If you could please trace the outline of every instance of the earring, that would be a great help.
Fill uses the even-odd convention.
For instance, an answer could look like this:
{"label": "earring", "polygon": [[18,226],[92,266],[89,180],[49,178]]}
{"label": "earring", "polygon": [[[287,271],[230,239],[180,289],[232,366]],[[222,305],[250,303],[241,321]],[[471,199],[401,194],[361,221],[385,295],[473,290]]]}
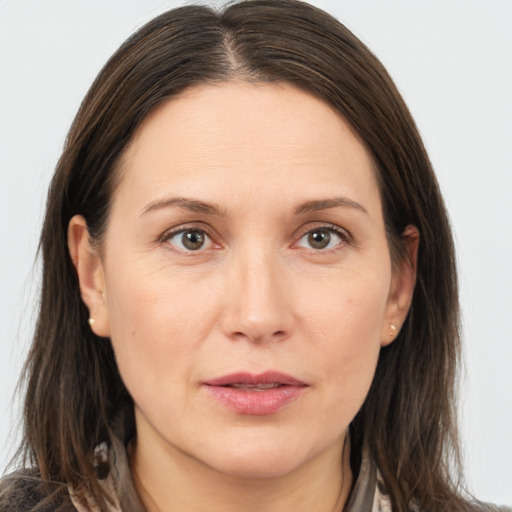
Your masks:
{"label": "earring", "polygon": [[89,325],[92,327],[95,322],[96,321],[92,318],[89,318],[88,321]]}
{"label": "earring", "polygon": [[394,324],[390,324],[390,329],[389,333],[390,337],[394,338],[396,336],[397,332],[397,326]]}

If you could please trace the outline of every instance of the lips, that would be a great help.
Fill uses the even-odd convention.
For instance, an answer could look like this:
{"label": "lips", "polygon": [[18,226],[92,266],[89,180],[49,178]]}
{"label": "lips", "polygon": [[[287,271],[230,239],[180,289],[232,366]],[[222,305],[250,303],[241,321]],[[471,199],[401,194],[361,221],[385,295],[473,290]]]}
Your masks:
{"label": "lips", "polygon": [[289,375],[280,372],[271,371],[256,375],[245,373],[238,373],[224,376],[207,381],[203,384],[210,396],[222,405],[235,412],[246,415],[268,415],[276,412],[295,401],[308,386],[303,382]]}

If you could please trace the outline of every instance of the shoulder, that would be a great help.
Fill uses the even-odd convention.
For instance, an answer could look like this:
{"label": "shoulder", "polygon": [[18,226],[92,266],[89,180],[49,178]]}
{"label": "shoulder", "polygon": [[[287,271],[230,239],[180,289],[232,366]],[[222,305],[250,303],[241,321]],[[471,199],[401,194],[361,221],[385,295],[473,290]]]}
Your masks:
{"label": "shoulder", "polygon": [[76,508],[72,505],[66,485],[47,483],[40,479],[35,471],[20,471],[5,476],[0,479],[0,512],[76,512]]}

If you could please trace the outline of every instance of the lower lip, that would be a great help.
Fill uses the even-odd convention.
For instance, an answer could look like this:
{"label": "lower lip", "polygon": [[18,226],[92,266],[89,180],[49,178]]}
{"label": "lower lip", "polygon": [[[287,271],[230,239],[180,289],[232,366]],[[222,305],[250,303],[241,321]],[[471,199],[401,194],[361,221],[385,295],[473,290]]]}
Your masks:
{"label": "lower lip", "polygon": [[295,401],[305,389],[305,386],[286,385],[275,388],[256,391],[222,386],[206,385],[206,388],[213,398],[229,409],[241,414],[250,415],[268,415],[278,411],[287,405]]}

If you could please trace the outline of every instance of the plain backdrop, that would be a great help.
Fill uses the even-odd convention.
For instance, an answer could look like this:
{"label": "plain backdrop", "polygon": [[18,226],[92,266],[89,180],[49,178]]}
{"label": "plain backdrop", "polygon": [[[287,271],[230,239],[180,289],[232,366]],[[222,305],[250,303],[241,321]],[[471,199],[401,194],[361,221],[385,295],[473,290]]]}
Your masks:
{"label": "plain backdrop", "polygon": [[[383,1],[327,0],[313,2],[341,20],[377,54],[393,77],[415,117],[436,170],[450,212],[457,244],[462,299],[466,370],[461,386],[461,427],[469,485],[480,499],[512,505],[512,228],[512,0],[387,0]],[[81,100],[102,65],[123,40],[150,18],[179,3],[170,1],[98,0],[76,1],[0,0],[0,318],[2,354],[0,363],[0,471],[17,442],[19,410],[12,398],[18,374],[26,353],[35,316],[40,272],[34,262],[47,186],[63,144],[64,138]]]}

